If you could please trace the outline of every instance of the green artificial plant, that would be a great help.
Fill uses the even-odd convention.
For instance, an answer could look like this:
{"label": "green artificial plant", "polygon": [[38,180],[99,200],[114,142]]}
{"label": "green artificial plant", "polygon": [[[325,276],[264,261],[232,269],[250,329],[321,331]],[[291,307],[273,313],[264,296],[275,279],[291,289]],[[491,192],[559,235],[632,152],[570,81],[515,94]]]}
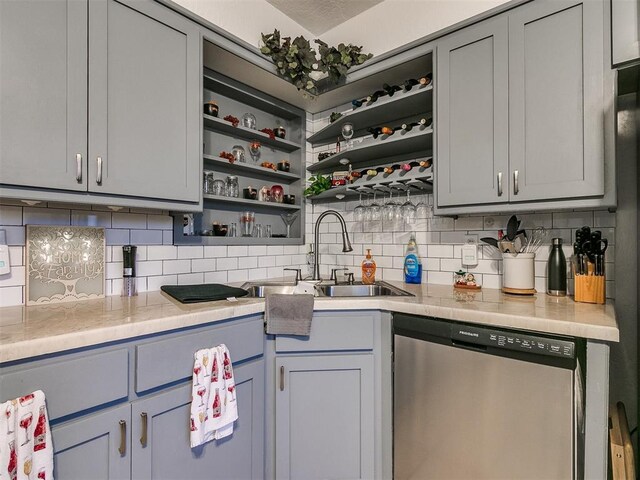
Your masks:
{"label": "green artificial plant", "polygon": [[304,195],[307,197],[310,196],[317,195],[331,188],[331,175],[324,176],[319,174],[317,176],[312,176],[308,179],[309,185],[304,191]]}
{"label": "green artificial plant", "polygon": [[352,66],[361,64],[372,57],[372,54],[362,54],[362,46],[339,44],[337,48],[329,45],[316,38],[315,43],[319,44],[319,55],[312,47],[309,41],[301,35],[291,41],[291,37],[281,37],[279,32],[276,28],[272,34],[261,34],[263,45],[260,50],[262,54],[270,57],[275,64],[278,74],[302,91],[315,95],[319,94],[316,79],[311,75],[315,73],[322,73],[327,74],[330,80],[336,84],[346,77],[347,72]]}

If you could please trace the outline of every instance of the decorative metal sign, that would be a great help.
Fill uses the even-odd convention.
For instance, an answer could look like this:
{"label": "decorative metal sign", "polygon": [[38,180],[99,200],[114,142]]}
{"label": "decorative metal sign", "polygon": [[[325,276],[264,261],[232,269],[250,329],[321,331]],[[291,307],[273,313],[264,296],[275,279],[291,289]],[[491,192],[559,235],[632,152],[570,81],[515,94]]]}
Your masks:
{"label": "decorative metal sign", "polygon": [[104,298],[105,254],[105,237],[103,228],[62,226],[42,226],[28,225],[26,234],[27,238],[26,256],[27,274],[27,305],[34,305],[99,298]]}

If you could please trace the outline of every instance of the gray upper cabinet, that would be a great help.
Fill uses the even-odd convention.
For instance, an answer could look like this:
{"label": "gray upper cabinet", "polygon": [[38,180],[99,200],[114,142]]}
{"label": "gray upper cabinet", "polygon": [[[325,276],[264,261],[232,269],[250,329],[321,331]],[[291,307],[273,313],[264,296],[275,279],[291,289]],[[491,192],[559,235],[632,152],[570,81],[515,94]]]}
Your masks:
{"label": "gray upper cabinet", "polygon": [[0,1],[0,183],[12,185],[86,191],[87,186],[85,166],[87,150],[87,2],[74,0],[43,0],[39,1]]}
{"label": "gray upper cabinet", "polygon": [[179,205],[191,211],[201,205],[202,144],[201,137],[201,37],[198,25],[153,0],[29,0],[25,1],[0,1],[0,193],[7,197],[166,208]]}
{"label": "gray upper cabinet", "polygon": [[611,0],[612,32],[612,64],[616,65],[640,59],[640,1],[636,0]]}
{"label": "gray upper cabinet", "polygon": [[445,206],[479,203],[493,203],[506,202],[508,198],[505,182],[508,175],[508,70],[507,66],[508,48],[507,18],[500,18],[470,27],[444,38],[437,48],[436,90],[437,94],[437,143],[438,153],[436,162],[437,198],[438,205]]}
{"label": "gray upper cabinet", "polygon": [[510,198],[512,202],[595,196],[604,196],[604,126],[603,15],[604,3],[600,1],[551,1],[539,0],[515,10],[509,16],[509,80]]}
{"label": "gray upper cabinet", "polygon": [[89,190],[94,192],[195,202],[199,200],[201,171],[200,110],[200,35],[197,25],[154,2],[102,0],[89,3]]}

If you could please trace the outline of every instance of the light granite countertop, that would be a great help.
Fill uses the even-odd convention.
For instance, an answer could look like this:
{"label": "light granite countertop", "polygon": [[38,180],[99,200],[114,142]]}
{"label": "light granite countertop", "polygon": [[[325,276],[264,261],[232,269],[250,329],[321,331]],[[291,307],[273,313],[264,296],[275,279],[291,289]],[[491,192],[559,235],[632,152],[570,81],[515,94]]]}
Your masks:
{"label": "light granite countertop", "polygon": [[[242,298],[232,302],[226,300],[193,304],[182,304],[161,292],[149,292],[130,298],[113,296],[102,299],[42,306],[0,308],[0,363],[146,335],[264,312],[264,299]],[[613,304],[599,305],[576,303],[569,297],[556,298],[541,294],[531,297],[517,297],[506,295],[496,289],[483,289],[479,291],[457,290],[450,286],[438,285],[407,285],[400,282],[389,282],[414,294],[414,297],[338,298],[315,297],[315,310],[380,310],[430,316],[485,325],[537,332],[573,336],[596,340],[618,342],[619,334]]]}

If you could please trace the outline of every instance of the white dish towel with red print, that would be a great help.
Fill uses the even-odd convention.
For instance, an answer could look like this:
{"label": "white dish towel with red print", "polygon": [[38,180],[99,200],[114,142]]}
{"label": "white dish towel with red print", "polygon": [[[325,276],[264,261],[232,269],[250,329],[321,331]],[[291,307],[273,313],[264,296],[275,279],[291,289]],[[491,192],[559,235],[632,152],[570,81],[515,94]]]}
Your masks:
{"label": "white dish towel with red print", "polygon": [[39,390],[22,397],[0,404],[0,480],[53,480],[53,450],[44,393]]}
{"label": "white dish towel with red print", "polygon": [[238,416],[234,375],[229,351],[223,343],[214,348],[198,350],[194,356],[194,360],[190,428],[190,444],[192,448],[215,439],[221,439],[233,433],[234,423]]}

